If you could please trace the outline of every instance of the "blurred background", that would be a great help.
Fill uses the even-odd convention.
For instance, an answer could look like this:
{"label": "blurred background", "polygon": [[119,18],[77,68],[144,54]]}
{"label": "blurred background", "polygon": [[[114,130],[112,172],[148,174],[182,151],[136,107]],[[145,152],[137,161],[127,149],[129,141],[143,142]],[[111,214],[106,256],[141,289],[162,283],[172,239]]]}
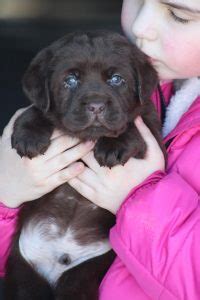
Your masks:
{"label": "blurred background", "polygon": [[23,94],[21,86],[21,78],[30,61],[38,51],[60,37],[71,31],[79,30],[108,29],[121,32],[120,23],[120,13],[122,0],[0,0],[0,134],[12,115],[18,108],[29,105],[28,101]]}

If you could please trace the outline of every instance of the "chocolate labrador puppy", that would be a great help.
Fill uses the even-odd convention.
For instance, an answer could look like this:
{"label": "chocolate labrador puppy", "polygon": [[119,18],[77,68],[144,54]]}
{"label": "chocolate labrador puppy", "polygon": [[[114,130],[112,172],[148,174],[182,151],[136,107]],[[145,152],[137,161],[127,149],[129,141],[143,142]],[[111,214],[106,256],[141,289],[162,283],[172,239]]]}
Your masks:
{"label": "chocolate labrador puppy", "polygon": [[[130,157],[143,158],[146,151],[146,144],[134,125],[134,119],[140,114],[162,147],[160,135],[160,124],[153,106],[149,98],[157,83],[157,75],[145,56],[124,37],[116,33],[100,32],[78,32],[67,35],[41,51],[32,61],[23,79],[24,92],[33,105],[16,120],[12,137],[12,145],[17,151],[20,156],[34,157],[45,152],[49,146],[52,133],[55,128],[62,130],[66,135],[77,137],[82,141],[95,140],[94,155],[101,166],[113,167],[118,164],[124,164]],[[109,212],[96,206],[80,195],[66,183],[37,200],[24,204],[20,212],[18,224],[11,251],[7,264],[6,285],[6,300],[44,300],[48,299],[65,300],[93,300],[98,299],[98,287],[105,273],[114,259],[114,255],[108,241],[109,230],[115,224],[115,217]]]}

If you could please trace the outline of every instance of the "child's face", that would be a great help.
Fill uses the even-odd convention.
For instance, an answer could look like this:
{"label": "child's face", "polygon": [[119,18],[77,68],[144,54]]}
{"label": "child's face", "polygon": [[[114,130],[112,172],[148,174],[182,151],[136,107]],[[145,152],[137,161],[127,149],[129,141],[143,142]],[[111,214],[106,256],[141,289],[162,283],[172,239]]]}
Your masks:
{"label": "child's face", "polygon": [[200,0],[123,0],[122,17],[122,26],[125,32],[130,39],[137,44],[142,51],[149,56],[150,60],[157,71],[161,79],[167,80],[194,77],[200,75]]}

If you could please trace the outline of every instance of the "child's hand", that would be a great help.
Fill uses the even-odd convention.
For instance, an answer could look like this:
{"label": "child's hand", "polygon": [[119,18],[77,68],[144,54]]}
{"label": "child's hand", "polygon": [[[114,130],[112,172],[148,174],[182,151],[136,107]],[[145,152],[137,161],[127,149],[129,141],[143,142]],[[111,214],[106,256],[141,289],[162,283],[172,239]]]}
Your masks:
{"label": "child's hand", "polygon": [[92,151],[83,158],[83,160],[88,166],[82,173],[73,179],[69,180],[69,184],[85,197],[97,205],[106,209],[115,214],[130,190],[145,180],[149,175],[158,170],[164,170],[165,162],[163,154],[156,140],[150,131],[143,122],[141,118],[138,118],[135,123],[146,143],[148,148],[146,156],[144,159],[138,159],[132,158],[123,166],[116,166],[110,169],[105,167],[100,167],[94,157]]}
{"label": "child's hand", "polygon": [[12,208],[17,207],[24,202],[36,199],[51,191],[58,186],[79,174],[85,169],[82,163],[73,163],[89,152],[93,146],[91,143],[83,144],[79,144],[79,141],[63,135],[62,133],[55,131],[51,139],[52,140],[51,144],[45,154],[32,159],[32,160],[25,157],[21,158],[17,153],[16,150],[11,148],[11,138],[14,122],[19,115],[25,110],[21,109],[14,115],[5,129],[0,140],[0,202],[7,206]]}

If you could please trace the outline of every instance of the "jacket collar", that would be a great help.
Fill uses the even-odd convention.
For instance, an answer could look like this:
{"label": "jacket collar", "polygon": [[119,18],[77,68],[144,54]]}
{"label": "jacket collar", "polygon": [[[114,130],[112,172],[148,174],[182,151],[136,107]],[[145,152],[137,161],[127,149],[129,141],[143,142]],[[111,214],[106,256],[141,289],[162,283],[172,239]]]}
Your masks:
{"label": "jacket collar", "polygon": [[[182,116],[179,112],[179,118],[175,118],[176,120],[174,126],[168,134],[166,130],[164,139],[164,143],[166,143],[173,139],[177,135],[182,133],[190,128],[196,127],[200,127],[200,78],[192,78],[187,80],[181,81],[180,80],[178,84],[173,82],[166,82],[161,84],[162,91],[165,101],[166,106],[168,106],[168,111],[175,111],[169,108],[173,101],[175,106],[176,101],[184,104],[183,96],[190,99],[186,99],[187,107],[185,105],[185,109],[181,108],[182,110]],[[160,94],[157,88],[152,95],[151,99],[161,119],[161,109]],[[171,113],[167,112],[168,118]],[[172,118],[172,116],[169,117]]]}
{"label": "jacket collar", "polygon": [[[174,130],[180,122],[181,126],[186,122],[187,123],[188,121],[192,122],[193,120],[193,115],[195,112],[197,108],[195,104],[195,111],[193,105],[200,94],[200,79],[196,78],[192,78],[185,81],[184,82],[182,86],[171,98],[170,103],[167,108],[165,122],[164,120],[163,130],[162,130],[164,138],[174,131]],[[193,114],[191,115],[190,111],[192,108]]]}
{"label": "jacket collar", "polygon": [[174,129],[165,137],[164,138],[164,143],[166,143],[176,137],[176,136],[181,134],[195,127],[199,127],[200,129],[200,97],[198,97],[191,106],[187,112],[183,115],[178,123]]}

